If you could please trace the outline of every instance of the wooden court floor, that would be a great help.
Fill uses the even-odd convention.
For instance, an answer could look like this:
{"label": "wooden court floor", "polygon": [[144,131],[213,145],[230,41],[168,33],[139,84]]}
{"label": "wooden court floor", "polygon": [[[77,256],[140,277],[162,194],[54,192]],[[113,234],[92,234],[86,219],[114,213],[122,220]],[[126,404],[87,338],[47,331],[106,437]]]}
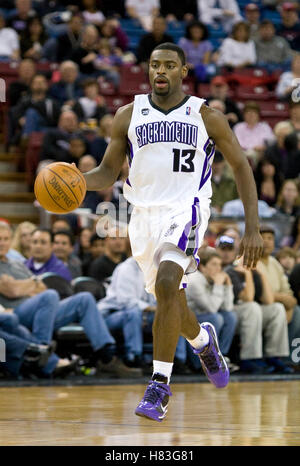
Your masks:
{"label": "wooden court floor", "polygon": [[147,445],[151,446],[238,445],[300,445],[300,381],[277,382],[255,382],[231,383],[225,390],[218,390],[209,384],[172,384],[173,395],[170,402],[168,415],[163,423],[151,422],[134,415],[134,410],[144,393],[145,385],[133,385],[65,387],[42,387],[0,388],[0,445],[77,445],[134,446]]}

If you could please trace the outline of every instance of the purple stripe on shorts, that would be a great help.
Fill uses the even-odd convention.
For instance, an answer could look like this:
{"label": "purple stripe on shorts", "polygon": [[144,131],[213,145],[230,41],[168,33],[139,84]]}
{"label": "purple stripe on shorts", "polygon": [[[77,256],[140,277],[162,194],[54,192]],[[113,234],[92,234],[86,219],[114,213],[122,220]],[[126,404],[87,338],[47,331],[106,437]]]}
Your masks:
{"label": "purple stripe on shorts", "polygon": [[194,203],[192,206],[192,220],[187,223],[181,236],[178,243],[178,247],[184,252],[185,252],[187,245],[188,239],[192,226],[196,224],[196,209],[195,205],[199,202],[199,199],[195,197],[194,199]]}

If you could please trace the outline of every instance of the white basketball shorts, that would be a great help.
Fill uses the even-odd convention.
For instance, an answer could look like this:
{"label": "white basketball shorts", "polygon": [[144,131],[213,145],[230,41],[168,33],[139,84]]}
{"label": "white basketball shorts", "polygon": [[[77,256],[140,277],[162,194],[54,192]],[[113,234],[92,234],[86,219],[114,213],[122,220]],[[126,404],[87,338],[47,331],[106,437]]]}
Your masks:
{"label": "white basketball shorts", "polygon": [[[155,285],[158,268],[161,262],[167,260],[171,260],[182,267],[184,274],[194,272],[199,264],[198,250],[202,243],[207,228],[210,215],[210,200],[194,198],[194,203],[191,205],[176,207],[151,207],[147,208],[141,207],[134,207],[129,225],[129,236],[133,255],[143,272],[146,286],[146,291],[155,295]],[[180,288],[186,288],[186,277],[183,276]]]}

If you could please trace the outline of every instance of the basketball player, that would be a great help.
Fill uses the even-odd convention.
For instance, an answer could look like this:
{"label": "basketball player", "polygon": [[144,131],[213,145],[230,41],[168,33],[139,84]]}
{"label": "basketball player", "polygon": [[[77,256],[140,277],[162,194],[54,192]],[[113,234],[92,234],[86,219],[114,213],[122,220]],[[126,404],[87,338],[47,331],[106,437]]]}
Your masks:
{"label": "basketball player", "polygon": [[147,290],[157,297],[157,309],[153,327],[153,376],[135,413],[140,416],[161,422],[166,415],[169,398],[172,394],[169,385],[175,351],[179,336],[183,335],[194,349],[210,382],[219,388],[227,386],[229,379],[229,372],[225,361],[220,351],[214,327],[208,323],[199,324],[194,314],[188,309],[184,289],[186,285],[185,274],[196,270],[199,259],[197,254],[206,230],[210,213],[209,207],[211,194],[211,168],[216,144],[232,168],[245,211],[245,234],[241,243],[240,253],[245,268],[254,268],[262,253],[262,239],[259,233],[259,223],[257,209],[257,193],[251,169],[225,117],[221,113],[206,106],[204,99],[183,94],[182,81],[187,75],[188,71],[183,50],[170,42],[155,47],[150,59],[149,77],[152,88],[151,95],[136,95],[133,103],[120,108],[115,115],[111,139],[102,162],[98,167],[85,174],[88,190],[97,190],[109,187],[116,181],[127,153],[130,167],[129,176],[124,186],[124,195],[134,207],[129,226],[129,233],[133,255],[143,271]]}

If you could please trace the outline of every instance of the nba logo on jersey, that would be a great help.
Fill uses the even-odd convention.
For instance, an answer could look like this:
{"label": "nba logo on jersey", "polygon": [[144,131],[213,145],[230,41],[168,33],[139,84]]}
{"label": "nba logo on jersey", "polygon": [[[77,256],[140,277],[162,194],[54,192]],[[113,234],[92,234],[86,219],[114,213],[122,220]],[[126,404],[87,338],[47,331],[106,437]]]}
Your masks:
{"label": "nba logo on jersey", "polygon": [[187,106],[189,107],[186,107],[186,115],[190,115],[191,111],[191,107]]}

